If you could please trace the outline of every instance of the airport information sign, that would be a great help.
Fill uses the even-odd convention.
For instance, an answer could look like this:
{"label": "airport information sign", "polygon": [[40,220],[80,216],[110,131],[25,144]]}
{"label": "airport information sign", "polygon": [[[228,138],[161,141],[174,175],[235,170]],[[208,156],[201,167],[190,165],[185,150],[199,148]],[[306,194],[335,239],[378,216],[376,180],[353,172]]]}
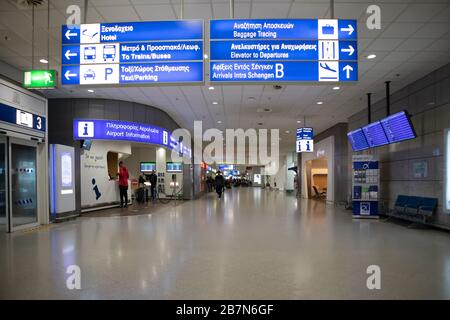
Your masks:
{"label": "airport information sign", "polygon": [[182,83],[203,82],[203,20],[181,20],[179,21],[164,21],[109,23],[85,24],[70,26],[62,26],[62,61],[61,80],[63,85],[92,85]]}
{"label": "airport information sign", "polygon": [[296,149],[297,153],[308,152],[313,152],[314,147],[313,134],[313,128],[308,127],[304,127],[302,128],[298,128],[296,132]]}
{"label": "airport information sign", "polygon": [[73,136],[74,140],[102,140],[125,141],[161,145],[171,149],[180,151],[181,147],[183,155],[190,157],[191,155],[191,150],[177,141],[166,129],[156,126],[132,122],[115,120],[89,119],[75,119],[73,122]]}
{"label": "airport information sign", "polygon": [[336,81],[353,82],[358,80],[357,45],[357,20],[317,19],[256,19],[252,20],[210,20],[210,81],[217,82],[331,82]]}

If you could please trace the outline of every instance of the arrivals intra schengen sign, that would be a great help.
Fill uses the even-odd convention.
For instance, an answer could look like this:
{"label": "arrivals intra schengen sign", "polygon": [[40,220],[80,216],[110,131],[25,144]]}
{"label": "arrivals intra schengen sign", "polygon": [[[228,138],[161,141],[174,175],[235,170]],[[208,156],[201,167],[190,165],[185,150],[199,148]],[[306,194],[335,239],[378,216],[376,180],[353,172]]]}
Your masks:
{"label": "arrivals intra schengen sign", "polygon": [[253,20],[210,20],[210,81],[215,82],[310,82],[357,81],[358,77],[356,20],[316,19],[257,19]]}
{"label": "arrivals intra schengen sign", "polygon": [[186,83],[203,82],[203,20],[181,20],[174,21],[134,22],[85,24],[62,27],[62,62],[61,79],[63,85],[131,84]]}

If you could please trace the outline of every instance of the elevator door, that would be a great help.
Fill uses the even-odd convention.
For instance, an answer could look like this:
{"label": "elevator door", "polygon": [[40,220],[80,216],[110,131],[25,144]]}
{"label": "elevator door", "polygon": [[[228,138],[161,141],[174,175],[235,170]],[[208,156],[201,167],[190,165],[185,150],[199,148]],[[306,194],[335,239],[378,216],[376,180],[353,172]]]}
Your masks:
{"label": "elevator door", "polygon": [[10,232],[26,226],[30,226],[38,223],[37,200],[37,152],[36,145],[32,142],[15,139],[10,139],[10,199]]}

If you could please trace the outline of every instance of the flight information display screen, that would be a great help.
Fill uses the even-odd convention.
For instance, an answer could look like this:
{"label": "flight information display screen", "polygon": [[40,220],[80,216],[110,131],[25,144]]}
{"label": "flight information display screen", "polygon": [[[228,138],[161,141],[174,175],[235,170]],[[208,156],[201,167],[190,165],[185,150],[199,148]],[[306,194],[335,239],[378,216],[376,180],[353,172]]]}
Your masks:
{"label": "flight information display screen", "polygon": [[369,147],[376,147],[388,144],[389,142],[380,121],[377,121],[363,127],[362,128],[364,134],[368,143]]}
{"label": "flight information display screen", "polygon": [[407,114],[403,111],[397,113],[383,119],[381,121],[382,126],[386,134],[389,143],[393,143],[406,140],[412,139],[416,137],[416,136],[410,121]]}
{"label": "flight information display screen", "polygon": [[183,170],[183,164],[181,163],[172,162],[168,162],[166,165],[166,171],[169,172],[182,172]]}
{"label": "flight information display screen", "polygon": [[358,151],[366,149],[370,148],[369,147],[366,138],[361,128],[359,128],[355,130],[348,133],[347,134],[349,140],[353,151]]}
{"label": "flight information display screen", "polygon": [[148,172],[155,171],[156,169],[156,163],[154,162],[141,162],[140,165],[140,171],[143,172]]}

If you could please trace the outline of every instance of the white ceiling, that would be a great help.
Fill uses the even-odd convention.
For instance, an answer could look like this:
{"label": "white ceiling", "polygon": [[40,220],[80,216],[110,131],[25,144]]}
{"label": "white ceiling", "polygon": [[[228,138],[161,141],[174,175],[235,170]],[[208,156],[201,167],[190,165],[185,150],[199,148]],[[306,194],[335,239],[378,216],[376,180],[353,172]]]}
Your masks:
{"label": "white ceiling", "polygon": [[[108,88],[95,89],[95,93],[89,93],[86,88],[61,88],[43,93],[49,97],[100,97],[134,101],[159,107],[169,113],[181,126],[192,128],[194,120],[203,120],[203,128],[280,128],[282,150],[293,150],[297,120],[306,118],[306,125],[314,127],[316,134],[338,122],[346,122],[348,117],[366,107],[365,92],[372,92],[375,101],[384,97],[384,81],[392,79],[392,92],[445,64],[450,62],[450,0],[335,0],[335,18],[358,18],[359,81],[356,85],[343,86],[337,91],[332,90],[332,85],[318,86],[303,86],[289,85],[275,91],[272,86],[255,85],[237,86],[218,86],[212,91],[208,90],[208,82],[203,86],[175,86]],[[15,4],[17,0],[0,0],[0,59],[20,69],[31,69],[31,10],[20,10]],[[88,22],[110,22],[179,19],[180,0],[89,0]],[[329,0],[235,0],[235,18],[329,18]],[[60,26],[65,23],[65,10],[69,4],[83,5],[84,0],[50,0],[50,68],[59,69],[61,60]],[[229,18],[229,0],[184,0],[184,19],[208,19]],[[47,55],[47,1],[44,5],[36,10],[35,54],[34,67],[45,67],[38,60]],[[367,6],[376,3],[381,7],[382,30],[368,30],[365,25]],[[257,108],[272,108],[272,113],[258,113]],[[365,57],[370,53],[375,53],[377,58],[369,61]],[[321,105],[315,104],[319,100],[325,102]],[[219,105],[213,105],[212,101],[218,101]],[[258,126],[257,122],[262,122],[264,126]]]}

